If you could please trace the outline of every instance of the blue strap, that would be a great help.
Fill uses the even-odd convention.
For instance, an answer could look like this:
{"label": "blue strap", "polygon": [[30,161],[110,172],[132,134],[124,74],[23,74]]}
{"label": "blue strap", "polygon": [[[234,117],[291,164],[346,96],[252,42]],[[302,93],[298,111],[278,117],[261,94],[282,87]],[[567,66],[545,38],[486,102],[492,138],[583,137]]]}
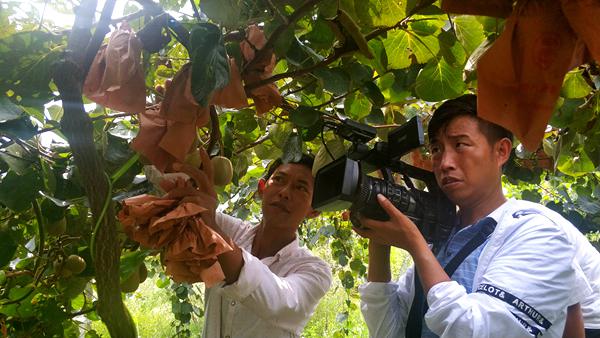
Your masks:
{"label": "blue strap", "polygon": [[[409,314],[405,331],[405,338],[421,338],[422,324],[423,318],[428,309],[417,269],[415,267],[414,279],[415,293]],[[478,247],[483,244],[495,229],[497,223],[492,217],[486,217],[480,221],[482,224],[479,232],[472,237],[461,249],[444,268],[448,276],[451,277],[461,263]]]}

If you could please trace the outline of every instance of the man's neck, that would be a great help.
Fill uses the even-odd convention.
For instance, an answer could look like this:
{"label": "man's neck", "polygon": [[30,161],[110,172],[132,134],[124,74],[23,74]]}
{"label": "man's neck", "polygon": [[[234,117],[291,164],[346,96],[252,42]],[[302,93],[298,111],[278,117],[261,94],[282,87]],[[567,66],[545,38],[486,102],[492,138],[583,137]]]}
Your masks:
{"label": "man's neck", "polygon": [[506,198],[503,194],[501,190],[499,190],[488,196],[482,198],[472,205],[460,207],[460,227],[468,226],[474,223],[488,215],[499,207],[506,202]]}
{"label": "man's neck", "polygon": [[252,254],[256,257],[260,259],[273,256],[283,248],[296,239],[296,231],[285,231],[280,228],[268,227],[263,219],[259,225],[253,242],[252,250]]}

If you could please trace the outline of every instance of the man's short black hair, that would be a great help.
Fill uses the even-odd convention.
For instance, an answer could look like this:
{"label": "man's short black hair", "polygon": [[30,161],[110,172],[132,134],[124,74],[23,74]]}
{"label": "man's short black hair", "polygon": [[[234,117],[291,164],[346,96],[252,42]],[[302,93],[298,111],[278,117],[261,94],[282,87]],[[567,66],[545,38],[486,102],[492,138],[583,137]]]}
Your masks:
{"label": "man's short black hair", "polygon": [[454,119],[461,116],[469,116],[476,119],[480,130],[485,136],[489,143],[492,144],[504,138],[507,138],[512,141],[514,136],[510,131],[494,123],[485,120],[477,116],[477,96],[473,94],[466,94],[454,99],[447,100],[434,111],[433,116],[428,125],[428,137],[430,141],[435,138],[440,131],[446,127]]}
{"label": "man's short black hair", "polygon": [[[301,160],[297,161],[287,162],[288,163],[295,164],[299,164],[304,166],[308,168],[312,173],[313,162],[314,164],[314,159],[315,158],[310,155],[306,154],[302,154]],[[284,164],[282,158],[278,158],[278,159],[272,161],[268,166],[266,173],[263,178],[265,179],[269,179],[276,169],[283,164]]]}

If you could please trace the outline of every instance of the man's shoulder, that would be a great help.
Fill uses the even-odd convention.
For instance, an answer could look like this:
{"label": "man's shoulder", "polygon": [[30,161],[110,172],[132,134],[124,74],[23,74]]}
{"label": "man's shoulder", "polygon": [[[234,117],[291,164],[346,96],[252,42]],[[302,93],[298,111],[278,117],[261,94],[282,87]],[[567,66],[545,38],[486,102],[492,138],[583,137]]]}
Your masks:
{"label": "man's shoulder", "polygon": [[557,212],[543,205],[531,201],[511,199],[506,209],[506,213],[508,217],[505,217],[505,221],[509,221],[519,223],[529,223],[539,221],[554,226],[562,227],[568,224],[570,225],[570,222]]}
{"label": "man's shoulder", "polygon": [[294,265],[296,269],[326,270],[330,273],[331,269],[328,263],[324,260],[316,255],[307,248],[302,246],[297,246],[294,251],[289,252],[285,259],[292,265]]}
{"label": "man's shoulder", "polygon": [[522,200],[510,199],[503,207],[502,215],[499,219],[498,225],[494,233],[494,237],[502,241],[528,241],[532,238],[563,238],[567,241],[572,243],[572,237],[568,232],[573,225],[558,213],[540,204]]}

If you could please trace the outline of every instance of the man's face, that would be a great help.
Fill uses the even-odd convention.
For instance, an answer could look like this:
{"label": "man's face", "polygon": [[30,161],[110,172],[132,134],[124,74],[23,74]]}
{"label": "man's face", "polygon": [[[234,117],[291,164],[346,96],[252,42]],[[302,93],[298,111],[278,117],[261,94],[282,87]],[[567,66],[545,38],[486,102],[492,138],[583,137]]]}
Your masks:
{"label": "man's face", "polygon": [[297,227],[305,217],[312,217],[315,213],[311,206],[314,180],[310,169],[304,165],[298,164],[281,164],[273,173],[267,181],[265,187],[262,191],[261,195],[262,199],[262,208],[264,220],[271,225],[289,227]]}
{"label": "man's face", "polygon": [[498,149],[498,142],[494,145],[490,145],[487,139],[480,129],[476,119],[468,116],[460,116],[452,120],[431,139],[430,151],[432,155],[434,173],[438,184],[450,200],[462,208],[474,206],[487,197],[501,186],[501,167],[506,159]]}

